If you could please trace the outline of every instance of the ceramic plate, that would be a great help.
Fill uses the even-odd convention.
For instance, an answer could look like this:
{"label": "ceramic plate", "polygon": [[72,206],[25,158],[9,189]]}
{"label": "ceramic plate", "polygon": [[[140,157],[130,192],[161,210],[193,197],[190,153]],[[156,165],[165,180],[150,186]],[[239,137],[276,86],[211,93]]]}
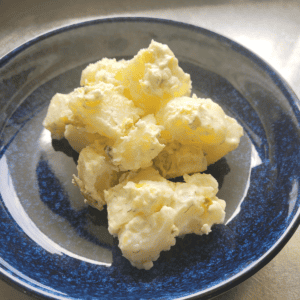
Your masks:
{"label": "ceramic plate", "polygon": [[[298,226],[300,210],[299,186],[300,160],[299,101],[289,87],[275,71],[254,54],[231,40],[204,29],[186,24],[165,20],[142,18],[112,18],[81,23],[47,33],[19,47],[0,60],[0,254],[0,265],[1,277],[18,288],[37,297],[56,299],[182,299],[198,297],[204,299],[217,295],[236,285],[255,273],[275,256],[289,239]],[[218,197],[227,200],[227,213],[225,224],[215,226],[208,236],[187,235],[179,239],[169,252],[163,252],[150,271],[137,270],[121,255],[117,240],[108,234],[106,210],[100,212],[85,205],[79,191],[71,183],[71,175],[76,172],[76,161],[78,156],[65,141],[51,141],[50,133],[41,126],[50,100],[55,93],[68,93],[79,85],[81,71],[87,64],[104,58],[131,58],[139,49],[147,47],[152,39],[169,45],[179,60],[180,66],[191,75],[194,91],[200,97],[209,97],[218,103],[243,126],[245,134],[238,149],[210,167],[208,172],[217,178],[220,186]]]}

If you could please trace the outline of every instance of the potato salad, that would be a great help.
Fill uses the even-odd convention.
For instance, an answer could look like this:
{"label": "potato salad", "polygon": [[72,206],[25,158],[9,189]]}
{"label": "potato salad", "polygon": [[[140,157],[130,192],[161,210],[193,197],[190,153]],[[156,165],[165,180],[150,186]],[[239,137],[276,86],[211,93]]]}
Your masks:
{"label": "potato salad", "polygon": [[[191,95],[192,84],[190,76],[182,70],[174,54],[167,45],[152,41],[147,49],[142,49],[130,60],[120,60],[105,58],[89,65],[83,70],[79,87],[69,94],[56,94],[51,100],[43,126],[51,132],[53,139],[66,138],[73,149],[79,153],[77,169],[78,173],[73,175],[73,183],[77,185],[88,204],[100,210],[107,205],[109,232],[119,238],[119,246],[123,254],[136,268],[149,270],[162,252],[168,250],[176,243],[176,237],[191,233],[200,235],[209,234],[213,225],[224,223],[226,202],[217,197],[218,183],[211,175],[201,174],[207,167],[238,147],[243,130],[236,120],[228,116],[218,104],[209,99],[198,98],[195,94]],[[184,182],[173,182],[167,179],[183,176]]]}

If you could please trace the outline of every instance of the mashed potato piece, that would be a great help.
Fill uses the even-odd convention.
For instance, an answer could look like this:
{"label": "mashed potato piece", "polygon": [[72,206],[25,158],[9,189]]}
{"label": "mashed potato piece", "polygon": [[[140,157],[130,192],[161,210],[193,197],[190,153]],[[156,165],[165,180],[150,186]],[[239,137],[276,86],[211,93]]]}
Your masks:
{"label": "mashed potato piece", "polygon": [[211,230],[211,225],[224,222],[225,212],[225,201],[219,199],[215,196],[218,190],[218,183],[211,175],[201,174],[197,174],[190,176],[184,175],[185,183],[174,183],[165,179],[154,169],[150,167],[130,175],[118,185],[104,192],[107,204],[109,225],[109,232],[114,235],[119,237],[119,246],[124,256],[130,261],[132,265],[140,269],[150,269],[153,265],[153,261],[157,260],[161,251],[169,250],[171,246],[175,245],[175,237],[181,235],[189,233],[204,234],[208,234]]}
{"label": "mashed potato piece", "polygon": [[74,175],[73,178],[73,183],[79,187],[82,194],[87,202],[98,209],[101,210],[106,203],[103,196],[104,190],[116,185],[121,174],[118,168],[111,163],[105,152],[105,144],[102,140],[97,140],[94,144],[88,146],[81,151],[79,156],[77,168],[78,172],[78,177]]}
{"label": "mashed potato piece", "polygon": [[168,179],[178,177],[184,174],[188,174],[205,171],[207,168],[207,161],[201,148],[191,145],[182,145],[177,141],[173,141],[175,142],[168,143],[164,149],[154,158],[153,162],[154,166],[160,173],[163,177]]}
{"label": "mashed potato piece", "polygon": [[128,61],[123,60],[119,62],[112,60],[105,59],[94,64],[89,65],[83,72],[81,80],[81,85],[92,85],[100,81],[109,82],[124,87],[124,94],[127,98],[132,100],[137,107],[142,108],[145,113],[149,114],[157,112],[161,105],[165,102],[175,97],[185,96],[189,96],[191,92],[191,84],[190,75],[186,73],[179,67],[177,58],[168,46],[152,41],[148,48],[140,50],[134,58]]}
{"label": "mashed potato piece", "polygon": [[215,145],[222,143],[225,139],[227,130],[225,122],[225,114],[221,107],[210,99],[204,99],[193,97],[179,97],[169,101],[157,114],[158,123],[164,126],[165,130],[169,131],[173,139],[179,141],[184,144]]}
{"label": "mashed potato piece", "polygon": [[45,118],[43,122],[43,126],[51,132],[52,139],[60,139],[64,137],[64,133],[66,125],[71,123],[71,120],[73,116],[73,112],[69,109],[68,104],[70,99],[68,95],[57,93],[52,99]]}
{"label": "mashed potato piece", "polygon": [[223,157],[230,152],[236,149],[240,143],[240,139],[243,135],[243,128],[238,124],[236,120],[226,115],[225,120],[226,127],[227,129],[225,139],[222,143],[216,146],[207,145],[203,145],[202,148],[206,155],[206,157],[208,165],[215,163],[217,161]]}
{"label": "mashed potato piece", "polygon": [[103,58],[103,59],[95,63],[90,64],[82,71],[81,80],[80,82],[81,86],[91,86],[97,83],[102,82],[114,84],[116,86],[122,85],[122,82],[121,82],[115,78],[117,73],[121,70],[126,68],[128,66],[129,62],[125,60],[118,61],[114,59]]}
{"label": "mashed potato piece", "polygon": [[86,147],[89,145],[93,144],[96,140],[101,142],[103,144],[108,145],[112,144],[112,141],[111,141],[106,137],[99,135],[101,134],[87,132],[85,128],[81,127],[77,127],[70,124],[71,125],[66,125],[64,133],[65,138],[66,138],[73,149],[79,153]]}
{"label": "mashed potato piece", "polygon": [[148,167],[152,165],[152,161],[159,153],[165,146],[162,144],[160,144],[157,138],[159,134],[163,127],[156,125],[156,120],[153,115],[149,115],[139,120],[130,130],[127,136],[122,137],[113,147],[111,152],[113,165],[114,164],[120,167],[120,170],[126,171],[127,170],[137,170],[140,168],[144,168]]}
{"label": "mashed potato piece", "polygon": [[[213,163],[237,147],[244,130],[234,119],[226,115],[221,107],[210,99],[201,99],[194,95],[190,98],[191,88],[191,78],[178,66],[178,61],[168,46],[152,41],[148,48],[140,50],[131,60],[120,60],[105,58],[88,66],[83,70],[79,87],[68,95],[56,94],[51,101],[44,124],[55,139],[66,138],[79,155],[77,170],[79,175],[73,175],[73,181],[79,188],[87,203],[100,210],[107,204],[109,228],[110,233],[118,237],[120,248],[123,254],[136,268],[149,270],[162,251],[169,250],[171,246],[175,245],[177,236],[191,233],[200,234],[209,234],[212,226],[223,222],[225,214],[225,201],[217,198],[218,184],[211,175],[197,174],[206,170],[208,165]],[[174,183],[166,179],[183,176],[185,183]]]}
{"label": "mashed potato piece", "polygon": [[[204,153],[204,156],[207,166],[217,161],[224,156],[238,147],[241,138],[243,134],[243,128],[232,118],[226,115],[220,106],[209,99],[201,99],[193,95],[193,97],[185,97],[175,98],[171,100],[163,107],[158,112],[156,116],[158,123],[164,126],[165,130],[162,131],[161,136],[172,146],[176,141],[186,146],[185,154],[187,160],[191,162],[191,168],[193,160],[195,172],[201,172],[206,169],[205,164],[197,159],[197,151],[199,160]],[[178,159],[182,156],[177,153],[177,155],[169,155],[174,152],[168,150],[167,146],[154,161],[154,165],[159,169],[164,177],[170,178],[174,175],[178,175],[181,168],[177,167],[178,173],[170,172],[170,176],[167,172],[171,165],[178,165]],[[192,168],[191,170],[186,173],[193,173]],[[199,149],[195,151],[195,147]]]}
{"label": "mashed potato piece", "polygon": [[216,195],[218,191],[218,183],[211,175],[205,174],[195,174],[191,176],[185,174],[183,177],[186,183],[176,183],[175,196],[176,200],[174,208],[177,212],[175,219],[175,223],[178,228],[181,235],[191,233],[200,234],[208,234],[211,230],[212,225],[219,224],[224,222],[226,204],[224,200],[219,199]]}
{"label": "mashed potato piece", "polygon": [[75,122],[84,126],[88,132],[100,134],[109,138],[116,139],[127,134],[129,129],[139,118],[144,112],[140,109],[135,107],[132,101],[123,96],[121,92],[123,90],[111,84],[103,83],[98,83],[98,84],[90,87],[78,88],[70,95],[69,106],[75,117]]}

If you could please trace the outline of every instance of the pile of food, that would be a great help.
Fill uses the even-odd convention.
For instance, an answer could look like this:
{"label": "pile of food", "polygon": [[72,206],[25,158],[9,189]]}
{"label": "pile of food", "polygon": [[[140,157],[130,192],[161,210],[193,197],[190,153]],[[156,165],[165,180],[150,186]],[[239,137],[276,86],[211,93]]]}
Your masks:
{"label": "pile of food", "polygon": [[[226,115],[221,107],[210,99],[200,99],[195,95],[191,96],[191,78],[178,66],[178,61],[168,46],[152,41],[148,48],[140,50],[135,57],[130,60],[103,59],[86,67],[82,73],[80,86],[68,95],[56,94],[51,101],[44,125],[51,133],[53,139],[66,138],[74,150],[79,152],[78,167],[78,176],[74,175],[74,182],[79,188],[87,203],[100,210],[107,204],[109,232],[119,238],[119,246],[123,254],[135,267],[149,270],[162,251],[170,249],[176,242],[175,237],[189,233],[208,234],[211,230],[212,225],[222,223],[225,216],[225,201],[217,198],[218,182],[210,175],[199,173],[206,170],[208,165],[212,164],[237,147],[244,130],[234,119]],[[172,182],[167,179],[183,176],[185,182]]]}

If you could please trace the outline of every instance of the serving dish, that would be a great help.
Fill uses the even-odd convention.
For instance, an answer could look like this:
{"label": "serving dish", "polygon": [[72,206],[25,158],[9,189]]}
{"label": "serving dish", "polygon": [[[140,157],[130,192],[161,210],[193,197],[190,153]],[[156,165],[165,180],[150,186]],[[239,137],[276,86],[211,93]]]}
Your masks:
{"label": "serving dish", "polygon": [[[240,45],[220,35],[198,27],[173,21],[149,18],[114,18],[90,21],[69,26],[44,34],[14,50],[0,60],[0,246],[0,271],[2,279],[36,297],[52,299],[146,299],[211,298],[235,286],[259,270],[277,254],[293,234],[300,222],[299,171],[300,158],[299,101],[290,88],[274,70],[258,57]],[[177,239],[176,245],[168,252],[163,252],[151,271],[136,270],[122,255],[117,245],[118,241],[110,236],[107,230],[107,218],[105,210],[100,212],[84,205],[82,197],[70,181],[71,175],[76,172],[76,153],[63,141],[51,141],[50,133],[41,126],[50,100],[55,93],[68,93],[79,85],[81,71],[87,64],[105,57],[130,58],[140,49],[148,46],[152,39],[169,45],[185,72],[190,73],[195,93],[200,97],[209,97],[221,105],[226,113],[236,118],[246,131],[239,148],[209,168],[209,172],[218,180],[220,187],[218,197],[227,200],[227,215],[224,225],[217,225],[208,236],[189,235]]]}

